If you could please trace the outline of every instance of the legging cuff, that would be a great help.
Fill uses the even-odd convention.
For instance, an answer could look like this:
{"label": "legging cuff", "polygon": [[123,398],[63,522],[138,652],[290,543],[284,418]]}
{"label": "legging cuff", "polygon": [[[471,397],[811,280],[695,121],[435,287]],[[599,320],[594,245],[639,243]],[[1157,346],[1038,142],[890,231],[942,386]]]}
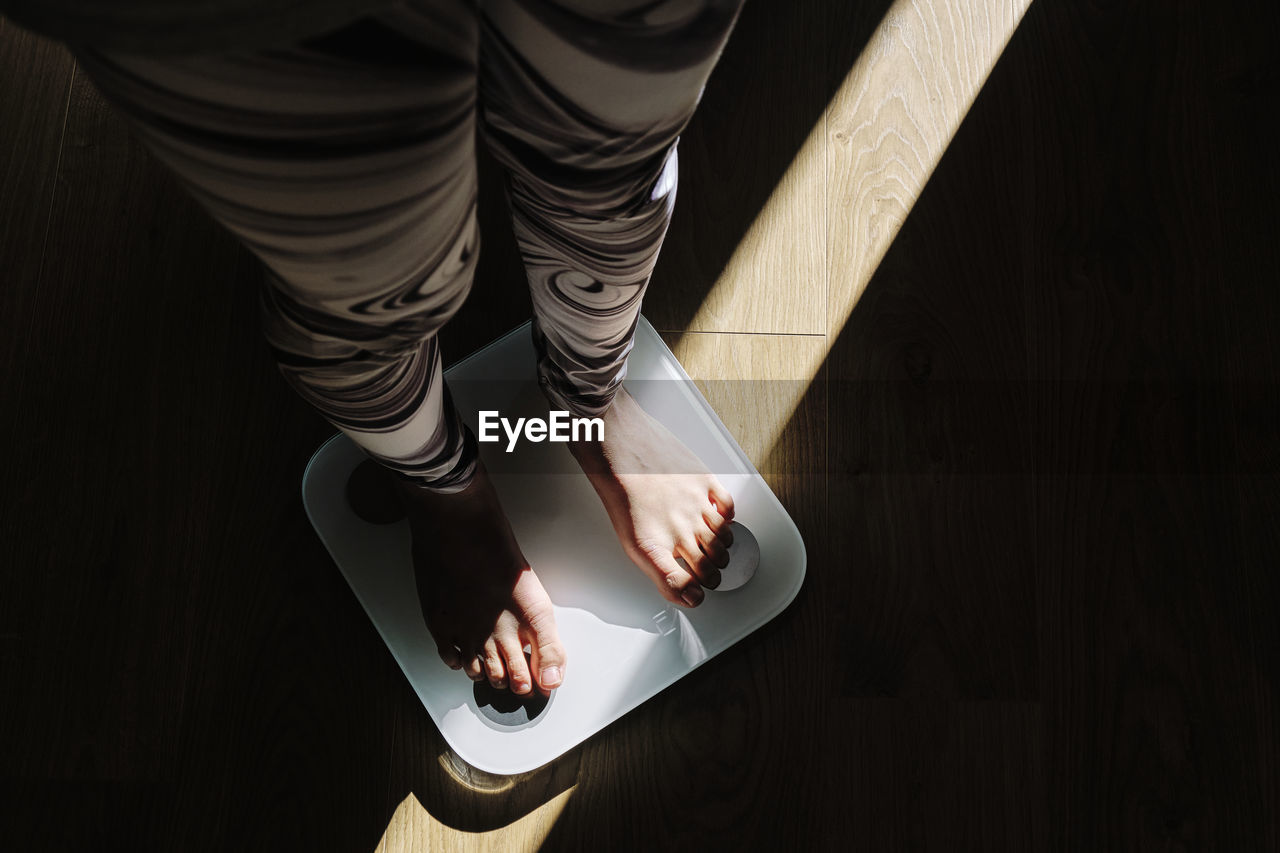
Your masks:
{"label": "legging cuff", "polygon": [[474,480],[478,470],[479,459],[478,444],[471,429],[457,420],[459,429],[456,436],[450,435],[450,446],[428,466],[415,466],[407,469],[403,462],[365,451],[369,456],[392,472],[394,476],[419,488],[440,494],[452,494],[465,490]]}

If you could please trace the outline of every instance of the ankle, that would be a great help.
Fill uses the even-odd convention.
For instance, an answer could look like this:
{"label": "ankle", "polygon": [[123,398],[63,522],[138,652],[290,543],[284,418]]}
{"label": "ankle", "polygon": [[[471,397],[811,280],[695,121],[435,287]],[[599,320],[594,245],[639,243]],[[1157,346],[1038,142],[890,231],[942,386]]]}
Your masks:
{"label": "ankle", "polygon": [[422,510],[433,512],[464,510],[473,507],[479,508],[489,503],[487,499],[492,489],[487,473],[478,462],[474,473],[468,482],[461,488],[452,488],[448,490],[437,490],[402,477],[392,475],[396,492],[407,511]]}

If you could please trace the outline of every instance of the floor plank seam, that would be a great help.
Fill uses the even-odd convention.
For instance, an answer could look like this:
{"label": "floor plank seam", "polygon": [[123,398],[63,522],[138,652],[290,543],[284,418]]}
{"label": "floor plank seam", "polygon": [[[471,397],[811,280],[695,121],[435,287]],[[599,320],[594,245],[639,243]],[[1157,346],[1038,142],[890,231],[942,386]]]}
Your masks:
{"label": "floor plank seam", "polygon": [[[34,286],[33,308],[30,320],[32,328],[38,315],[39,293],[43,277],[54,208],[57,194],[65,145],[66,133],[69,122],[70,103],[78,68],[77,62],[73,59],[71,72],[68,76],[67,88],[64,100],[63,122],[59,137],[58,148],[51,189],[47,200],[46,225],[42,240],[40,261]],[[32,329],[28,328],[29,337]]]}
{"label": "floor plank seam", "polygon": [[693,335],[728,335],[770,337],[796,337],[827,338],[825,333],[780,332],[723,330],[685,330],[670,328],[654,328],[660,334]]}

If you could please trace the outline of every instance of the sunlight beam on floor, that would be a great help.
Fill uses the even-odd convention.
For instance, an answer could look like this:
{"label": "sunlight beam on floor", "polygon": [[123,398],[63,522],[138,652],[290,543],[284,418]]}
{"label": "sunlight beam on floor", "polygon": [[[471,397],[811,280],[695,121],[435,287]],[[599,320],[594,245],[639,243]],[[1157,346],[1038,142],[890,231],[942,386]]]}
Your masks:
{"label": "sunlight beam on floor", "polygon": [[[777,186],[744,236],[689,326],[693,330],[762,332],[766,329],[724,329],[722,307],[746,299],[776,305],[787,282],[764,280],[747,272],[764,268],[825,277],[826,326],[811,330],[822,345],[793,348],[800,360],[786,366],[776,392],[789,398],[769,405],[769,422],[754,427],[765,434],[756,444],[771,449],[787,425],[862,294],[1032,0],[898,0],[889,9]],[[717,335],[692,332],[675,341],[675,353],[696,378],[709,377],[695,365],[713,363]],[[797,223],[813,223],[812,205],[822,205],[826,226],[824,234],[803,233]],[[715,379],[755,378],[716,374]]]}
{"label": "sunlight beam on floor", "polygon": [[575,790],[570,787],[536,809],[508,825],[485,832],[468,832],[447,826],[432,816],[411,792],[397,807],[376,849],[376,853],[421,853],[425,851],[458,851],[464,853],[531,853],[538,851]]}

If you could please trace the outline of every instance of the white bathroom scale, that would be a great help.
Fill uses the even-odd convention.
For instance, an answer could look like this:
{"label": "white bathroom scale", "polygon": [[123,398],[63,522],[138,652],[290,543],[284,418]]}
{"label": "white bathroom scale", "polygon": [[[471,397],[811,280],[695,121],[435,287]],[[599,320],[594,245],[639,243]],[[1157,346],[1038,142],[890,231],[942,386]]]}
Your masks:
{"label": "white bathroom scale", "polygon": [[[624,554],[600,500],[563,443],[521,441],[508,453],[506,440],[478,445],[522,550],[550,596],[568,658],[564,681],[548,700],[520,701],[443,664],[424,623],[411,560],[408,521],[358,516],[347,498],[347,482],[367,456],[342,433],[317,450],[303,476],[303,500],[311,522],[451,749],[470,766],[489,774],[520,775],[550,762],[771,620],[795,598],[804,579],[807,552],[793,521],[651,325],[641,317],[628,363],[627,388],[642,406],[688,446],[729,489],[735,500],[735,541],[722,590],[707,590],[703,604],[691,609],[670,604],[660,596],[652,581]],[[548,417],[548,405],[537,386],[530,326],[526,323],[445,371],[456,407],[477,436],[478,412],[491,409],[506,417]],[[755,566],[748,580],[740,568]]]}

